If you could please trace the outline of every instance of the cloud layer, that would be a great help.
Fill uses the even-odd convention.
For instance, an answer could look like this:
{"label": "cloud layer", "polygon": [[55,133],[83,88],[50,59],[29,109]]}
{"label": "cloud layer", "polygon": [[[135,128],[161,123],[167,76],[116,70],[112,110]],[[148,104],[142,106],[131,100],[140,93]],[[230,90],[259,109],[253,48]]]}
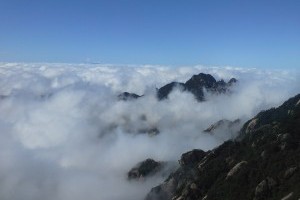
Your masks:
{"label": "cloud layer", "polygon": [[[244,122],[261,110],[276,106],[300,91],[299,72],[280,70],[274,71],[225,67],[207,67],[201,66],[176,68],[160,66],[135,66],[44,64],[0,63],[0,199],[7,200],[36,200],[40,199],[51,200],[79,200],[87,198],[91,200],[134,200],[142,199],[151,188],[163,180],[160,176],[153,177],[141,183],[126,180],[126,172],[138,162],[150,157],[159,160],[177,160],[182,153],[193,148],[208,150],[235,136],[231,132],[224,130],[212,135],[202,132],[212,124],[221,119],[235,120],[239,118]],[[190,93],[177,90],[171,93],[168,100],[158,102],[155,96],[155,88],[173,81],[185,82],[193,75],[201,72],[212,74],[215,78],[227,81],[234,76],[239,80],[231,95],[215,95],[207,94],[208,101],[199,104]],[[125,91],[147,95],[134,101],[118,101],[117,95]],[[137,134],[140,129],[159,128],[160,134],[152,137],[146,134]]]}

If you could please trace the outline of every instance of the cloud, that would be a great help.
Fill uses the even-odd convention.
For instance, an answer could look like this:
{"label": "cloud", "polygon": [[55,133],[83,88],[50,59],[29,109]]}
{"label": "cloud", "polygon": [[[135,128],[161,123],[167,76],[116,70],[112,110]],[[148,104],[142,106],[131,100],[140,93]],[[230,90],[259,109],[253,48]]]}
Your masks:
{"label": "cloud", "polygon": [[[289,97],[299,92],[299,75],[298,71],[248,69],[227,67],[210,67],[200,66],[175,68],[162,66],[133,66],[52,64],[0,63],[0,182],[0,198],[4,200],[33,200],[37,199],[76,200],[87,198],[100,200],[142,199],[149,190],[164,179],[160,175],[140,183],[126,181],[126,172],[137,163],[149,157],[159,160],[177,160],[182,153],[193,148],[210,149],[235,136],[225,130],[215,135],[204,134],[203,130],[213,123],[222,119],[246,121],[260,111],[280,104]],[[231,95],[215,95],[207,94],[209,101],[198,103],[190,93],[174,90],[166,101],[157,101],[154,89],[172,81],[186,82],[192,75],[200,72],[209,73],[218,79],[228,80],[233,77],[239,80]],[[134,101],[118,101],[116,95],[125,91],[147,95]],[[159,128],[160,134],[151,137],[146,134],[136,134],[143,128]]]}

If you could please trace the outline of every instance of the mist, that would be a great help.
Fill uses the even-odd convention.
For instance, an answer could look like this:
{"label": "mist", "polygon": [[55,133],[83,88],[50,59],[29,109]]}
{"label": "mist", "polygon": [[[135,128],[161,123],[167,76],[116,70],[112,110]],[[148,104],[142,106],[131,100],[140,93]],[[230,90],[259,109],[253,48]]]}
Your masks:
{"label": "mist", "polygon": [[[143,181],[128,181],[126,176],[128,171],[140,161],[150,158],[161,161],[177,161],[182,153],[196,148],[206,150],[212,149],[227,140],[235,138],[237,133],[226,129],[218,130],[214,135],[202,132],[212,124],[222,119],[233,120],[240,119],[241,123],[238,128],[246,121],[262,110],[277,106],[300,91],[299,72],[288,70],[265,70],[228,67],[213,67],[199,66],[189,67],[145,66],[130,65],[132,66],[92,64],[56,64],[0,63],[0,200],[80,200],[88,198],[90,200],[142,200],[150,189],[163,181],[165,177],[159,175],[151,177]],[[172,92],[167,100],[157,101],[155,90],[172,81],[186,82],[192,75],[201,73],[210,73],[218,80],[223,79],[227,81],[234,76],[239,82],[231,88],[232,93],[217,95],[206,93],[206,102],[197,102],[192,94],[178,89]],[[131,92],[146,96],[130,101],[119,101],[117,95],[123,92]],[[160,133],[154,136],[139,133],[139,130],[157,128]]]}

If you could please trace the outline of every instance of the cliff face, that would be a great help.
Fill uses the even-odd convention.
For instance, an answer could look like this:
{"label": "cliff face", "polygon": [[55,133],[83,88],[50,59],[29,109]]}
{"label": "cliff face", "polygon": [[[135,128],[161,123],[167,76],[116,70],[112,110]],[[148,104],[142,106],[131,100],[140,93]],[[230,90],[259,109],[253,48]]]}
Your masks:
{"label": "cliff face", "polygon": [[194,150],[183,154],[179,162],[180,166],[178,170],[173,173],[160,185],[152,189],[145,200],[193,200],[197,199],[208,200],[222,200],[226,199],[231,200],[249,199],[253,200],[278,199],[287,200],[300,198],[300,94],[287,101],[279,107],[262,112],[244,124],[239,136],[235,141],[228,141],[211,151],[206,152],[199,150]]}

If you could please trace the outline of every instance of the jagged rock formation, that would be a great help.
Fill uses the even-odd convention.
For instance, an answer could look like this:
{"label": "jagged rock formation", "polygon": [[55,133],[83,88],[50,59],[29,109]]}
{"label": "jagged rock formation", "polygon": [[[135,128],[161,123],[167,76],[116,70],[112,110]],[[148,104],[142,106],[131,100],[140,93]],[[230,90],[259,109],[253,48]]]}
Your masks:
{"label": "jagged rock formation", "polygon": [[122,93],[118,95],[118,99],[121,100],[125,101],[137,99],[143,96],[143,95],[141,96],[134,93],[122,92],[124,93]]}
{"label": "jagged rock formation", "polygon": [[256,117],[244,124],[239,136],[235,141],[228,141],[211,151],[206,152],[194,150],[183,154],[180,162],[180,168],[173,173],[160,185],[152,189],[145,200],[193,200],[197,199],[204,200],[275,200],[279,199],[286,200],[298,200],[300,197],[300,108],[300,94],[285,102],[280,107],[261,112]]}
{"label": "jagged rock formation", "polygon": [[202,101],[205,100],[204,95],[204,89],[210,92],[217,93],[223,93],[227,92],[229,87],[233,84],[237,82],[237,80],[233,78],[227,83],[224,82],[224,80],[216,81],[214,77],[212,75],[208,74],[201,73],[197,75],[194,75],[187,81],[185,83],[175,82],[170,83],[158,89],[157,94],[158,99],[161,100],[168,98],[168,96],[172,91],[174,88],[178,88],[182,90],[183,91],[187,91],[192,93],[198,101]]}

